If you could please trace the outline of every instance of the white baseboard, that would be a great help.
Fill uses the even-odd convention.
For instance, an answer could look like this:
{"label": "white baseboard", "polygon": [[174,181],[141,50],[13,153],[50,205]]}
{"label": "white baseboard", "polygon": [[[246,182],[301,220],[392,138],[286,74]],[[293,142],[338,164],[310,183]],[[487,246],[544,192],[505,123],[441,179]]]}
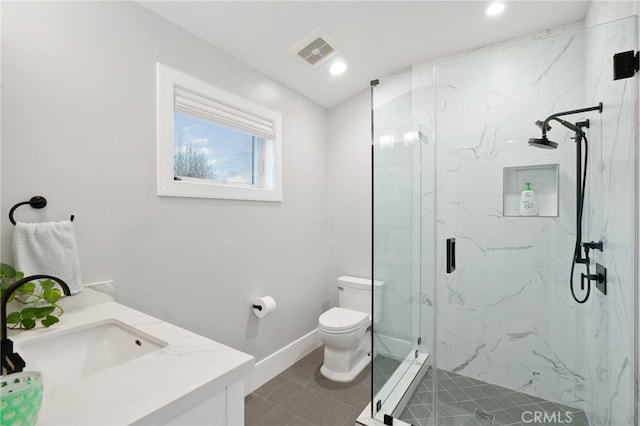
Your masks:
{"label": "white baseboard", "polygon": [[322,339],[316,328],[314,330],[256,363],[252,372],[246,379],[245,384],[245,395],[249,394],[273,378],[322,345]]}

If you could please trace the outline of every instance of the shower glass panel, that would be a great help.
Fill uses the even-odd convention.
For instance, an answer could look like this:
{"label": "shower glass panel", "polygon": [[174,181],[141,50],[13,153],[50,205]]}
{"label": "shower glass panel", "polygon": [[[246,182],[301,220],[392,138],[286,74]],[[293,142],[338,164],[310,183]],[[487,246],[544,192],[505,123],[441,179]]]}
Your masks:
{"label": "shower glass panel", "polygon": [[421,151],[432,132],[414,118],[412,113],[413,91],[412,71],[403,73],[372,84],[372,114],[375,125],[373,133],[373,198],[374,202],[373,229],[373,275],[378,283],[375,287],[373,315],[374,319],[373,336],[374,359],[372,376],[373,404],[378,418],[393,414],[406,392],[400,389],[407,389],[429,357],[418,349],[421,341],[421,259],[424,247],[421,238],[423,228],[433,229],[432,225],[424,224],[421,210],[422,176]]}
{"label": "shower glass panel", "polygon": [[[539,423],[611,426],[636,424],[637,396],[634,385],[636,345],[635,339],[637,244],[635,240],[637,190],[636,111],[637,77],[613,81],[613,54],[636,49],[635,18],[629,18],[587,28],[577,24],[414,66],[411,71],[382,81],[373,88],[374,279],[392,284],[373,296],[375,305],[382,301],[375,339],[373,414],[394,416],[394,424],[433,425],[491,424],[496,425]],[[588,265],[578,262],[572,271],[577,225],[577,148],[575,124],[580,122],[586,138],[580,142],[582,164],[587,164],[582,226],[582,242],[603,242],[603,250],[590,249]],[[541,138],[541,130],[535,123],[555,113],[590,107],[602,102],[604,109],[563,116],[572,129],[553,120],[546,136],[559,147],[546,151],[528,145],[529,138]],[[426,359],[421,368],[407,367],[387,381],[375,376],[384,362],[399,365],[417,355]],[[527,184],[537,193],[538,215],[526,216],[519,214],[518,204]],[[419,144],[403,145],[398,128],[423,128]],[[591,280],[582,281],[582,274],[596,275],[599,265],[607,269],[607,295]],[[385,350],[388,337],[408,342],[403,352]],[[590,295],[583,305],[571,297],[570,273],[578,300]],[[392,145],[382,145],[383,135],[396,131]],[[381,400],[384,408],[377,410],[376,401]]]}

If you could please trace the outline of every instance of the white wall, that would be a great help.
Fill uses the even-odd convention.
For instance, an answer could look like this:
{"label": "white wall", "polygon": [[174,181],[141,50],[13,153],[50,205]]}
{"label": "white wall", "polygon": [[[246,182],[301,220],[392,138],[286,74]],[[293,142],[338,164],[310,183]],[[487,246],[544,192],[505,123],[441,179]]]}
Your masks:
{"label": "white wall", "polygon": [[[318,316],[328,304],[327,275],[327,115],[325,109],[132,2],[3,2],[2,21],[2,261],[10,261],[11,228],[6,216],[11,206],[36,194],[48,197],[49,205],[40,213],[23,206],[16,215],[22,221],[60,220],[74,214],[84,282],[115,279],[118,301],[254,355],[258,361],[316,328]],[[156,89],[155,62],[161,62],[284,114],[284,202],[272,203],[161,197],[156,196]],[[273,295],[279,306],[275,314],[260,321],[250,311],[251,299],[263,295]]]}
{"label": "white wall", "polygon": [[371,146],[370,91],[366,90],[334,108],[328,113],[328,195],[329,251],[329,288],[332,304],[337,304],[337,295],[335,277],[349,275],[369,278],[371,274]]}

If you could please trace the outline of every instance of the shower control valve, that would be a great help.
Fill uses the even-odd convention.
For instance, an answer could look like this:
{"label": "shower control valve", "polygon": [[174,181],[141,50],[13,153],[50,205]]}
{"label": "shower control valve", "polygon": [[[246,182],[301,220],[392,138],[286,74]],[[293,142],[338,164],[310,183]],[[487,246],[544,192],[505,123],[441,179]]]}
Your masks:
{"label": "shower control valve", "polygon": [[596,288],[602,292],[605,296],[607,293],[607,270],[604,266],[600,264],[596,264],[596,274],[581,274],[581,286],[584,290],[584,285],[585,279],[589,281],[596,281]]}

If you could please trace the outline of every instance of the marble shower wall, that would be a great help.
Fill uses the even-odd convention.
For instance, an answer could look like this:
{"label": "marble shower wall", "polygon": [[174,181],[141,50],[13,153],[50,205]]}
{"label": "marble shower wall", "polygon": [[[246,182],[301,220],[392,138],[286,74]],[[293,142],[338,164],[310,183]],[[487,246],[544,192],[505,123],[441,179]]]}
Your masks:
{"label": "marble shower wall", "polygon": [[588,354],[585,367],[587,412],[591,425],[633,425],[634,407],[634,312],[635,288],[634,211],[637,194],[635,190],[635,162],[636,90],[637,78],[613,81],[612,76],[612,57],[615,53],[635,49],[635,18],[627,18],[587,28],[585,34],[585,84],[587,103],[603,102],[604,108],[601,116],[592,122],[590,151],[591,171],[588,178],[592,185],[586,201],[587,223],[585,234],[589,240],[603,240],[604,252],[593,252],[592,260],[608,268],[608,295],[595,291],[584,310],[584,320],[587,327],[585,337]]}
{"label": "marble shower wall", "polygon": [[[433,166],[434,175],[425,174],[424,188],[438,187],[435,199],[430,190],[423,192],[423,214],[428,218],[435,210],[437,219],[435,239],[424,243],[435,252],[436,277],[423,276],[422,299],[437,299],[435,349],[437,365],[441,368],[551,400],[583,408],[585,395],[585,327],[583,311],[572,299],[567,284],[575,236],[575,150],[571,132],[556,124],[548,137],[560,143],[560,148],[550,151],[528,147],[527,139],[540,136],[540,130],[533,124],[555,112],[586,107],[584,80],[584,35],[581,26],[570,26],[521,40],[487,47],[413,68],[416,92],[423,90],[421,73],[430,73],[437,66],[436,98],[413,98],[413,111],[422,122],[436,124],[435,159],[423,157],[423,164]],[[511,217],[503,215],[503,167],[559,164],[559,217]],[[457,248],[457,269],[452,275],[445,272],[445,239],[455,236]],[[425,318],[433,318],[429,306],[424,306]],[[423,330],[434,325],[424,323]]]}

